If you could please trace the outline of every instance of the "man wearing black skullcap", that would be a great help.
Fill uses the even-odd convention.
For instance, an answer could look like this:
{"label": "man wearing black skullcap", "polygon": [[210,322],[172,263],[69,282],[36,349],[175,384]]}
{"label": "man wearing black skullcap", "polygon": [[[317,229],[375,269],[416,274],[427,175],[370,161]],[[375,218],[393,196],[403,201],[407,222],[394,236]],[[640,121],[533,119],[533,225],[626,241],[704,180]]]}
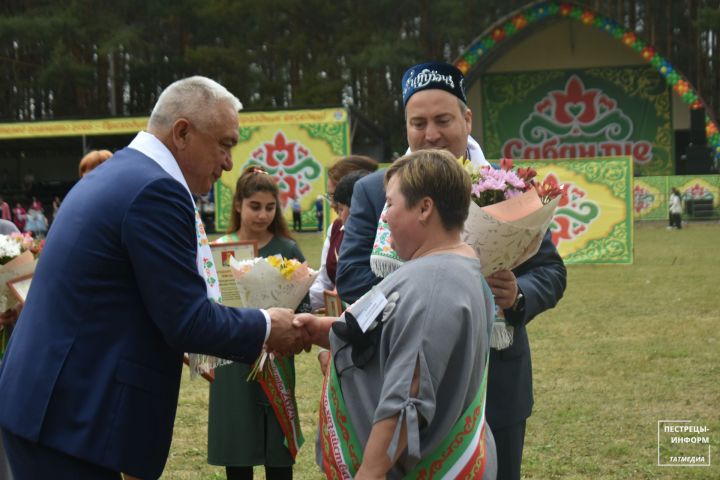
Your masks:
{"label": "man wearing black skullcap", "polygon": [[[526,262],[511,271],[499,271],[487,278],[497,306],[503,310],[506,321],[512,327],[513,339],[511,345],[491,349],[486,412],[486,418],[495,438],[498,460],[498,479],[520,479],[526,419],[530,416],[533,404],[531,360],[526,324],[539,314],[555,306],[562,296],[566,285],[566,269],[547,231],[538,253]],[[479,146],[470,135],[472,124],[472,112],[467,106],[462,73],[452,65],[436,62],[416,65],[407,70],[402,80],[407,138],[410,152],[425,149],[445,149],[477,166],[488,164]],[[343,301],[351,304],[381,280],[380,275],[397,267],[386,268],[388,260],[375,255],[373,246],[385,201],[382,170],[365,177],[355,185],[350,216],[345,226],[345,235],[340,253],[337,274],[337,289]]]}
{"label": "man wearing black skullcap", "polygon": [[[455,67],[442,63],[425,63],[413,67],[407,70],[402,81],[403,102],[406,114],[406,130],[410,152],[422,149],[443,149],[448,150],[458,157],[466,157],[477,166],[487,165],[483,152],[477,142],[469,136],[472,125],[472,111],[468,108],[464,88],[464,77]],[[408,103],[412,100],[408,109]]]}

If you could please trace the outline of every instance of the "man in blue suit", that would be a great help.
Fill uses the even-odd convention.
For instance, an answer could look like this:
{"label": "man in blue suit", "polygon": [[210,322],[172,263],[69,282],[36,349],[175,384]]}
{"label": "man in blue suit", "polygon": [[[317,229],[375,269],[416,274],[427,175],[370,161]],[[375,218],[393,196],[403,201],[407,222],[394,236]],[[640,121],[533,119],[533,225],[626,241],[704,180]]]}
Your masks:
{"label": "man in blue suit", "polygon": [[214,303],[218,291],[204,230],[199,224],[191,195],[206,193],[223,172],[232,169],[231,149],[237,142],[239,101],[222,86],[204,77],[190,77],[174,83],[161,94],[149,120],[147,132],[140,132],[131,144],[80,180],[67,196],[52,227],[34,276],[32,288],[13,334],[0,373],[0,425],[15,479],[120,479],[120,472],[147,479],[161,476],[170,446],[179,390],[183,352],[197,352],[242,362],[253,362],[264,343],[278,352],[298,352],[305,344],[301,331],[292,327],[293,313],[287,309],[233,309]]}
{"label": "man in blue suit", "polygon": [[[492,349],[490,355],[486,417],[496,442],[498,461],[498,479],[519,479],[526,420],[530,416],[533,404],[531,360],[526,324],[543,311],[554,307],[562,296],[566,285],[566,270],[548,231],[537,254],[512,271],[499,271],[487,278],[497,306],[503,309],[507,322],[515,328],[512,346],[502,350]],[[459,158],[464,157],[476,166],[487,164],[479,145],[469,135],[472,124],[472,111],[468,108],[463,86],[464,76],[453,66],[442,63],[427,63],[413,66],[404,74],[402,83],[408,144],[411,151],[432,148],[447,149]],[[352,303],[381,280],[371,271],[370,260],[379,220],[385,201],[382,170],[359,180],[354,189],[350,214],[345,226],[345,234],[340,251],[336,283],[338,292],[343,301]]]}

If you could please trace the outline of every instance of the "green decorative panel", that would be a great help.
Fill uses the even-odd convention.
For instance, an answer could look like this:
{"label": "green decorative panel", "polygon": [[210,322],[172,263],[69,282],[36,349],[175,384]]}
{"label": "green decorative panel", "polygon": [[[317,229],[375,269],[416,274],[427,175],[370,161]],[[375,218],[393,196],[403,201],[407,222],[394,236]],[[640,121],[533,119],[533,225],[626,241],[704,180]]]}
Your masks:
{"label": "green decorative panel", "polygon": [[665,81],[651,66],[636,67],[602,68],[579,70],[492,74],[483,75],[482,82],[483,147],[488,158],[538,159],[587,158],[633,156],[635,174],[666,175],[675,171],[672,159],[673,141],[671,118],[671,95]]}

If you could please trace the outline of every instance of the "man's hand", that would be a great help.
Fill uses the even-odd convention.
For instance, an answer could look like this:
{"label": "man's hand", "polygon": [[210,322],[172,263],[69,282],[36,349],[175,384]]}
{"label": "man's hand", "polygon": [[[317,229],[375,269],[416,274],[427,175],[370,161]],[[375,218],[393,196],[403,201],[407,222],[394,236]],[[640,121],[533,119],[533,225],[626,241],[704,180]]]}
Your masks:
{"label": "man's hand", "polygon": [[309,336],[311,343],[322,347],[329,348],[329,333],[332,323],[336,321],[337,317],[318,317],[314,315],[306,313],[296,315],[293,323],[296,327],[304,329]]}
{"label": "man's hand", "polygon": [[294,327],[293,322],[294,314],[292,310],[284,308],[270,308],[267,311],[271,319],[271,328],[270,335],[266,342],[268,349],[281,355],[288,355],[300,353],[304,349],[308,352],[312,344],[309,336],[304,329]]}
{"label": "man's hand", "polygon": [[517,279],[511,270],[503,270],[496,272],[485,278],[495,298],[495,304],[503,309],[508,309],[512,307],[515,302],[518,292]]}

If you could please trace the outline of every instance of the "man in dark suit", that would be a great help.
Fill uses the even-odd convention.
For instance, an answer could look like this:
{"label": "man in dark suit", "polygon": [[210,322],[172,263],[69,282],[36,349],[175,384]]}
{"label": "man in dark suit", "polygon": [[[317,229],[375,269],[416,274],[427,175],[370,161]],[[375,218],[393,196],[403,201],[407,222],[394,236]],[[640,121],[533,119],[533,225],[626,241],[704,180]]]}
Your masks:
{"label": "man in dark suit", "polygon": [[[530,352],[526,324],[539,314],[555,306],[563,294],[566,284],[566,270],[548,231],[537,254],[512,271],[499,271],[487,278],[497,306],[503,309],[507,322],[515,328],[512,346],[503,350],[492,349],[490,355],[486,417],[496,441],[498,460],[498,479],[519,479],[526,420],[530,415],[533,402]],[[458,157],[464,157],[477,166],[487,164],[480,148],[470,135],[473,114],[467,106],[463,85],[463,74],[451,65],[439,63],[414,65],[405,74],[402,82],[408,144],[411,151],[429,148],[447,149]],[[367,176],[355,185],[350,216],[345,225],[345,234],[340,252],[337,274],[337,289],[342,300],[351,303],[381,280],[371,271],[370,260],[379,220],[385,201],[383,178],[384,172],[380,171]]]}
{"label": "man in dark suit", "polygon": [[147,132],[140,132],[131,144],[80,180],[67,196],[48,237],[26,303],[14,331],[0,373],[0,420],[5,446],[16,479],[120,479],[120,471],[143,479],[158,478],[164,468],[172,437],[184,351],[203,353],[242,362],[253,362],[264,343],[279,352],[297,352],[305,345],[303,335],[292,327],[293,313],[287,309],[234,309],[217,304],[217,283],[204,231],[198,222],[191,193],[205,194],[224,171],[232,168],[231,149],[237,142],[239,101],[222,86],[205,77],[192,77],[173,83],[161,94],[149,120]]}

